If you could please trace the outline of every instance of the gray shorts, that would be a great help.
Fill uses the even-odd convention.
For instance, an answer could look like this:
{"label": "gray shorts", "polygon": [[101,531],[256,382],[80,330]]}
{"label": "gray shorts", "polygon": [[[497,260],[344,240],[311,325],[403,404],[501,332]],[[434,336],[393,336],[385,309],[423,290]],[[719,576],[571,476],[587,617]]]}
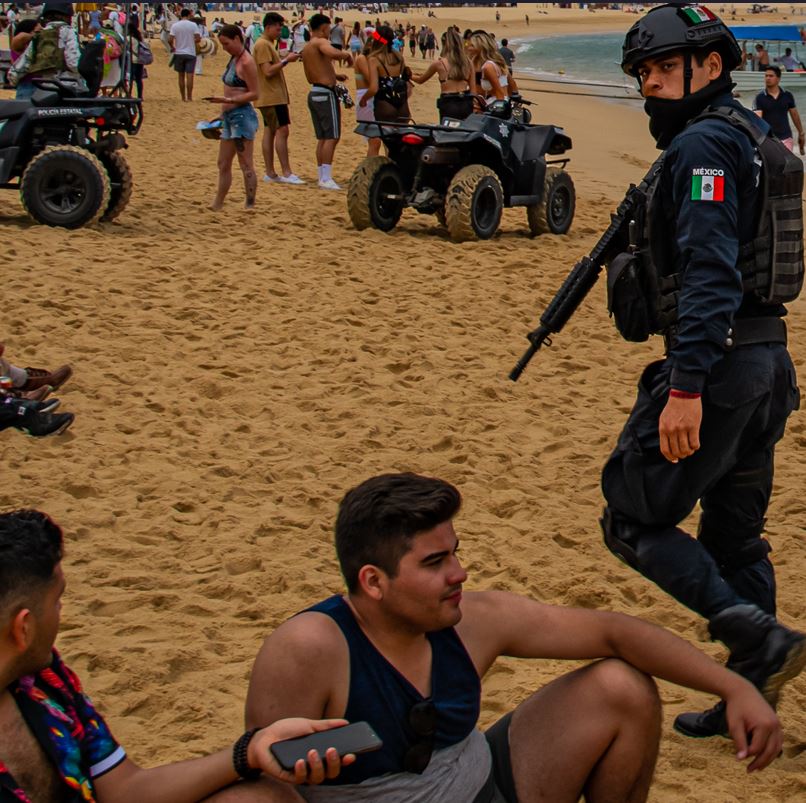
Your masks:
{"label": "gray shorts", "polygon": [[173,68],[178,73],[194,73],[197,57],[186,54],[173,54]]}
{"label": "gray shorts", "polygon": [[308,105],[313,123],[315,134],[317,140],[340,140],[341,117],[340,103],[333,89],[322,85],[313,84],[308,96]]}

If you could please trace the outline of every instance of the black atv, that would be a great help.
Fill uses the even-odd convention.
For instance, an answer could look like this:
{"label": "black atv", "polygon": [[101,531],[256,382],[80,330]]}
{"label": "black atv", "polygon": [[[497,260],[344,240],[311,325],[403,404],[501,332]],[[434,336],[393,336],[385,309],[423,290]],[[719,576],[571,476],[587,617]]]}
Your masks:
{"label": "black atv", "polygon": [[492,101],[485,109],[462,120],[443,117],[440,125],[376,122],[359,124],[354,131],[366,137],[381,137],[389,156],[366,157],[357,167],[348,187],[348,210],[353,225],[360,230],[372,226],[388,232],[398,223],[404,208],[411,207],[424,214],[435,214],[455,241],[491,238],[497,232],[504,207],[525,206],[531,235],[568,232],[575,213],[575,192],[573,182],[564,168],[570,159],[561,158],[547,164],[546,155],[560,156],[572,148],[571,140],[561,128],[549,125],[530,125],[529,102],[515,96],[509,99]]}
{"label": "black atv", "polygon": [[78,82],[53,79],[39,79],[31,100],[0,101],[0,188],[19,189],[25,210],[39,223],[73,229],[96,222],[114,220],[123,210],[131,197],[132,181],[130,169],[121,152],[128,146],[121,130],[134,136],[142,124],[141,100],[128,98],[87,97]]}

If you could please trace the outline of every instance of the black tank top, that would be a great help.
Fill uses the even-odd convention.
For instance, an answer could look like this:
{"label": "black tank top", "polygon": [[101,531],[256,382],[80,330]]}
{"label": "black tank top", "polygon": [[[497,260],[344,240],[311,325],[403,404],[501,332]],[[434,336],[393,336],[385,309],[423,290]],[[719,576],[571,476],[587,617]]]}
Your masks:
{"label": "black tank top", "polygon": [[[349,722],[368,721],[383,742],[382,750],[360,755],[354,765],[343,769],[338,778],[324,782],[333,785],[354,784],[388,773],[402,773],[404,753],[419,739],[408,726],[410,708],[425,699],[419,692],[372,644],[360,628],[344,598],[336,595],[308,609],[330,616],[340,628],[348,644],[350,656],[350,682],[347,706],[344,716]],[[461,640],[453,627],[426,634],[432,649],[432,674],[431,697],[437,712],[434,746],[437,750],[456,744],[467,738],[476,726],[480,711],[481,683],[475,668]]]}

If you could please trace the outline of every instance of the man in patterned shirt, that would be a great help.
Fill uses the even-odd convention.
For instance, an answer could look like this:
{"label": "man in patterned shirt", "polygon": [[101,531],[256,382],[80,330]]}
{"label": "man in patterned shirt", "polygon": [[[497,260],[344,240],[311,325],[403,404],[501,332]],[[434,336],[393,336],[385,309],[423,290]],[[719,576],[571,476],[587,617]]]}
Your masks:
{"label": "man in patterned shirt", "polygon": [[[272,743],[345,724],[343,720],[285,719],[261,730],[249,731],[230,748],[206,757],[150,769],[140,768],[130,760],[81,688],[80,683],[53,647],[59,629],[61,602],[65,581],[61,565],[63,542],[61,529],[41,512],[26,510],[0,514],[0,762],[0,803],[185,803],[196,801],[285,803],[300,800],[290,783],[319,783],[338,774],[342,765],[334,748],[328,749],[324,764],[313,750],[309,754],[310,774],[301,759],[292,773],[282,771],[268,750]],[[257,779],[254,783],[238,783],[240,778]],[[344,758],[345,767],[354,758]]]}

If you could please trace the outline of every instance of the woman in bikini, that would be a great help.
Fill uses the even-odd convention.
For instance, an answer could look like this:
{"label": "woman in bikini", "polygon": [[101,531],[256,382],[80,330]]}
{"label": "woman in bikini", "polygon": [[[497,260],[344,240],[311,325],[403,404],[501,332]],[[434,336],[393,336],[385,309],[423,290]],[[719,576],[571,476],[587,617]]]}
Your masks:
{"label": "woman in bikini", "polygon": [[370,79],[367,91],[359,100],[359,107],[366,106],[374,97],[374,113],[376,121],[393,122],[406,122],[411,118],[407,99],[411,88],[411,70],[406,66],[404,56],[393,49],[394,31],[388,26],[380,26],[371,36],[380,46],[378,51],[368,58],[370,71]]}
{"label": "woman in bikini", "polygon": [[247,210],[255,206],[257,178],[253,160],[254,141],[259,127],[258,118],[252,103],[258,96],[258,77],[255,62],[245,46],[243,33],[237,25],[226,25],[219,31],[219,44],[231,57],[222,78],[224,85],[224,95],[206,98],[209,102],[221,104],[223,121],[218,160],[219,177],[217,194],[210,207],[214,212],[221,209],[232,182],[232,163],[236,153],[244,178]]}
{"label": "woman in bikini", "polygon": [[491,35],[485,32],[474,32],[469,38],[468,53],[471,57],[475,73],[475,79],[481,94],[488,99],[504,99],[517,91],[513,78],[509,75],[506,63],[498,51],[495,40]]}
{"label": "woman in bikini", "polygon": [[412,76],[412,81],[421,85],[437,74],[441,87],[441,93],[437,100],[437,107],[441,118],[464,119],[473,112],[474,78],[473,67],[460,36],[453,28],[449,28],[442,36],[442,48],[440,58],[432,62],[423,74]]}
{"label": "woman in bikini", "polygon": [[[370,99],[365,105],[361,105],[361,100],[367,93],[371,80],[371,75],[369,59],[377,55],[382,48],[381,42],[370,36],[361,54],[356,57],[354,64],[356,87],[356,100],[358,104],[356,110],[356,121],[361,122],[375,122],[374,107],[374,100]],[[372,137],[367,139],[368,145],[367,156],[379,155],[382,141],[379,137]]]}

